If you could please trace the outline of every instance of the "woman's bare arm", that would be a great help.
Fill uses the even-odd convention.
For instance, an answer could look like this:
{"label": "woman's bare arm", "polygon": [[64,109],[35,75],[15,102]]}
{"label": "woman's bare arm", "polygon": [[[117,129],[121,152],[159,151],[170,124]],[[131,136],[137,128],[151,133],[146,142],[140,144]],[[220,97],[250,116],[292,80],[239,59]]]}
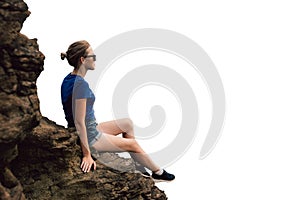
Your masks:
{"label": "woman's bare arm", "polygon": [[96,164],[92,158],[88,143],[86,128],[85,122],[86,108],[86,103],[87,99],[76,99],[75,101],[75,105],[74,122],[77,130],[79,134],[81,144],[81,148],[83,153],[83,157],[82,161],[81,166],[80,166],[83,172],[89,172],[93,164],[94,164],[94,169],[96,169]]}

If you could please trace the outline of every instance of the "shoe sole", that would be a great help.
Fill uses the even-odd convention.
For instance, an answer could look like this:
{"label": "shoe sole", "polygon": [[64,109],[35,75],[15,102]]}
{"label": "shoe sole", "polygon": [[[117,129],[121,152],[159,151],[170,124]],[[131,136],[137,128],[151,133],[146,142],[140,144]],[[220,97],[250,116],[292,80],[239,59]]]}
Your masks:
{"label": "shoe sole", "polygon": [[142,175],[142,176],[148,178],[152,176],[150,175],[146,175],[141,172],[136,170],[135,173]]}
{"label": "shoe sole", "polygon": [[171,182],[175,180],[176,179],[170,180],[156,179],[152,177],[151,177],[155,183],[166,182]]}

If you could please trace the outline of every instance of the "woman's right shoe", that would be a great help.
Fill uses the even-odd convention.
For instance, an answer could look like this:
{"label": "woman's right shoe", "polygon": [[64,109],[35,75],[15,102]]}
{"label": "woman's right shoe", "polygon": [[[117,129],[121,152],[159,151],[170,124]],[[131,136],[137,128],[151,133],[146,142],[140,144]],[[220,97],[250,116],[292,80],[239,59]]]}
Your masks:
{"label": "woman's right shoe", "polygon": [[136,165],[136,172],[141,174],[142,176],[146,177],[150,177],[151,176],[144,167],[140,165]]}

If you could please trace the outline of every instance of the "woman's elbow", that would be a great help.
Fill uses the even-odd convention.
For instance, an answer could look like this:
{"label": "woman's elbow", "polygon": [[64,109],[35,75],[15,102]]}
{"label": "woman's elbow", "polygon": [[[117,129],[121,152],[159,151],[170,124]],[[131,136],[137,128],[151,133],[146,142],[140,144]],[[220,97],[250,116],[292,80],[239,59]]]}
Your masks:
{"label": "woman's elbow", "polygon": [[83,120],[75,120],[74,122],[77,129],[84,128],[85,126],[85,124]]}

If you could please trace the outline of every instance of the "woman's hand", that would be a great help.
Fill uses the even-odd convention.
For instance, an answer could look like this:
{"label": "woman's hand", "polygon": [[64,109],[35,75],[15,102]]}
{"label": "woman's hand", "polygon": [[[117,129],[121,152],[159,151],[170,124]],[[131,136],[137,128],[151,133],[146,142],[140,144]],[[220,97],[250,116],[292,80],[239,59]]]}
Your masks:
{"label": "woman's hand", "polygon": [[82,162],[80,167],[84,173],[85,173],[89,172],[92,166],[93,166],[93,169],[96,170],[96,163],[92,158],[90,155],[89,156],[85,156],[82,158]]}

